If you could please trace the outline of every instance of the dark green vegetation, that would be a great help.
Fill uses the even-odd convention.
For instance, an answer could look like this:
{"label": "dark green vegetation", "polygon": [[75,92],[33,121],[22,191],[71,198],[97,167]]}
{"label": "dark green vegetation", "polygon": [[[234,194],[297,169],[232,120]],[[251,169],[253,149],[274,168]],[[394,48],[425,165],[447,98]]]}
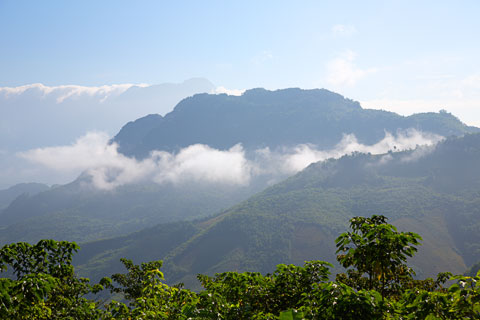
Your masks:
{"label": "dark green vegetation", "polygon": [[367,215],[371,212],[383,212],[402,230],[410,230],[423,235],[424,243],[411,265],[419,277],[433,276],[443,270],[461,274],[469,267],[480,260],[480,165],[480,134],[445,140],[434,148],[380,155],[357,154],[310,165],[307,169],[279,184],[275,185],[224,212],[209,218],[172,225],[161,225],[124,237],[83,244],[75,260],[80,273],[96,279],[114,268],[119,271],[118,258],[125,257],[137,262],[164,259],[164,267],[172,283],[183,282],[190,287],[195,287],[195,274],[212,274],[229,270],[269,272],[279,263],[301,264],[305,261],[319,258],[335,263],[334,240],[337,234],[344,232],[347,226],[345,222],[356,214]]}
{"label": "dark green vegetation", "polygon": [[[332,264],[317,260],[305,262],[303,267],[292,265],[279,264],[273,273],[264,275],[257,272],[224,272],[213,276],[197,275],[203,289],[197,293],[183,288],[181,284],[173,286],[165,284],[161,260],[136,265],[129,259],[121,259],[128,272],[115,274],[110,278],[102,278],[99,284],[91,285],[89,280],[75,276],[71,262],[72,255],[79,247],[73,243],[44,240],[33,246],[25,243],[7,245],[0,249],[0,270],[5,271],[9,266],[13,271],[11,278],[0,278],[0,317],[7,319],[232,319],[278,319],[282,320],[307,319],[478,319],[480,315],[480,273],[474,277],[460,276],[453,277],[448,273],[440,273],[436,279],[415,280],[406,260],[417,251],[420,236],[411,232],[399,232],[394,226],[387,224],[385,216],[373,216],[369,218],[355,217],[350,220],[351,232],[343,233],[336,241],[339,262],[348,269],[347,273],[338,273],[335,281],[328,281]],[[123,301],[91,299],[93,295],[107,288]],[[448,287],[443,286],[449,278],[454,283]]]}
{"label": "dark green vegetation", "polygon": [[394,133],[398,130],[412,128],[445,136],[460,135],[467,133],[479,132],[480,129],[466,126],[451,114],[445,112],[417,114],[406,117],[387,111],[363,109],[359,103],[324,89],[307,90],[289,89],[270,91],[263,89],[253,89],[247,91],[241,96],[199,94],[181,101],[172,112],[163,117],[151,115],[126,124],[113,140],[119,144],[122,153],[140,158],[147,156],[152,150],[163,150],[172,151],[198,143],[206,144],[217,149],[228,149],[240,142],[248,150],[267,147],[274,149],[278,147],[293,146],[303,143],[310,143],[322,148],[331,148],[339,142],[344,134],[355,134],[360,143],[373,144],[382,139],[386,131]]}
{"label": "dark green vegetation", "polygon": [[[477,132],[478,128],[469,127],[447,112],[419,114],[405,117],[386,111],[362,109],[358,103],[326,90],[312,90],[290,89],[271,91],[253,88],[239,97],[223,95],[199,94],[181,101],[172,112],[163,117],[159,115],[151,115],[126,124],[113,140],[125,154],[141,158],[147,155],[153,150],[175,151],[196,143],[202,143],[218,149],[228,149],[238,143],[243,143],[248,157],[257,148],[270,147],[273,151],[277,148],[294,146],[300,143],[310,143],[322,148],[330,148],[339,142],[344,134],[354,133],[361,143],[374,144],[384,137],[385,131],[394,133],[399,130],[412,128],[446,136]],[[46,238],[81,242],[120,236],[160,223],[195,219],[215,214],[264,189],[267,185],[269,177],[255,177],[248,186],[202,185],[195,184],[185,185],[157,184],[145,182],[120,186],[112,191],[104,191],[93,188],[89,176],[83,175],[74,182],[47,190],[38,194],[22,195],[8,205],[0,202],[0,243],[23,241],[34,242]],[[276,176],[277,181],[284,176]]]}
{"label": "dark green vegetation", "polygon": [[74,253],[79,247],[75,243],[65,242],[58,242],[51,240],[42,240],[35,245],[22,242],[4,246],[0,251],[0,272],[10,271],[11,277],[0,278],[0,318],[5,319],[64,319],[68,317],[72,319],[89,319],[101,314],[101,310],[96,310],[97,304],[93,301],[88,300],[82,296],[91,293],[95,293],[104,288],[100,285],[90,286],[88,279],[76,277],[71,261]]}

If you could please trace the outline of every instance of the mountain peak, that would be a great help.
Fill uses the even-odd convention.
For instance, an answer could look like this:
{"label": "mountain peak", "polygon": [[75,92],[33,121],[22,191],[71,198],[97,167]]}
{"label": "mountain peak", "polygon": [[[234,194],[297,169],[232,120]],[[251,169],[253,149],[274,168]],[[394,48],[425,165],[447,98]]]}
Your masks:
{"label": "mountain peak", "polygon": [[296,146],[300,144],[313,144],[321,148],[333,148],[345,134],[354,134],[360,143],[371,144],[378,142],[384,137],[386,131],[393,133],[411,128],[421,131],[426,131],[444,136],[459,135],[478,130],[466,126],[455,117],[437,113],[429,114],[421,114],[404,117],[394,113],[380,110],[363,109],[358,102],[344,97],[339,94],[323,89],[310,89],[290,88],[271,91],[260,87],[245,91],[241,96],[206,94],[198,94],[187,98],[178,103],[172,112],[166,114],[164,118],[153,119],[148,125],[139,125],[137,130],[131,130],[134,126],[125,126],[114,139],[120,146],[120,151],[127,155],[142,158],[147,156],[154,150],[176,151],[194,144],[205,144],[211,147],[224,150],[240,143],[248,150],[268,147],[272,149]]}

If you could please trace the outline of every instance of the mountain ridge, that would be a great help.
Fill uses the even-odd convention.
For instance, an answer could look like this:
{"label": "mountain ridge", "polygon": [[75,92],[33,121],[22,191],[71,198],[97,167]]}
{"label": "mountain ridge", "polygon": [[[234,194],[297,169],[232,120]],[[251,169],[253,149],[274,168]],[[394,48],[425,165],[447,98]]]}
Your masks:
{"label": "mountain ridge", "polygon": [[[335,262],[334,238],[347,229],[348,219],[357,215],[384,214],[401,230],[417,232],[424,238],[423,245],[412,263],[419,276],[432,276],[441,271],[463,273],[467,267],[480,260],[480,250],[474,245],[480,242],[480,169],[477,164],[480,154],[480,133],[458,138],[450,138],[440,143],[416,160],[409,160],[416,151],[391,152],[383,155],[356,154],[313,164],[296,175],[257,194],[229,209],[209,218],[205,218],[192,223],[198,229],[190,238],[163,256],[149,255],[148,251],[132,250],[119,240],[117,246],[124,248],[109,256],[103,256],[104,266],[118,265],[116,261],[121,256],[132,257],[140,261],[163,259],[172,283],[180,281],[194,287],[196,273],[210,274],[230,270],[267,272],[277,263],[290,263],[301,264],[304,260],[317,259]],[[94,270],[88,257],[90,248],[97,247],[97,242],[84,244],[77,261],[81,270]],[[154,248],[157,232],[140,231],[136,235],[137,240],[148,238]],[[469,172],[471,179],[466,182],[463,188],[453,188],[448,185],[460,181]],[[100,269],[92,274],[101,274]]]}
{"label": "mountain ridge", "polygon": [[[132,128],[135,122],[123,127],[112,140],[119,144],[119,152],[142,159],[154,150],[174,151],[196,143],[202,143],[218,149],[227,149],[240,142],[247,150],[267,147],[274,149],[283,146],[291,146],[309,142],[321,148],[331,148],[342,139],[342,135],[351,133],[355,135],[361,143],[370,144],[377,142],[383,137],[385,131],[395,132],[400,129],[412,128],[447,136],[469,133],[480,132],[479,128],[466,126],[456,117],[446,112],[416,114],[406,117],[387,111],[362,108],[359,102],[346,98],[336,93],[323,89],[306,90],[294,88],[271,91],[259,88],[245,91],[241,96],[198,94],[183,100],[169,113],[160,119],[149,116],[139,119],[137,127],[148,121],[148,129],[134,135]],[[136,139],[124,140],[125,131]]]}
{"label": "mountain ridge", "polygon": [[[304,90],[297,88],[284,89],[273,91],[258,88],[245,91],[241,96],[198,94],[183,100],[169,113],[161,118],[144,117],[138,120],[137,128],[148,120],[149,130],[134,135],[133,130],[134,122],[122,128],[112,141],[118,143],[120,152],[140,159],[148,156],[151,151],[156,150],[175,151],[193,144],[200,143],[219,149],[227,149],[240,142],[248,150],[268,147],[274,149],[283,146],[292,146],[305,143],[310,143],[324,149],[331,148],[346,134],[353,133],[361,143],[372,144],[382,139],[385,131],[394,132],[411,128],[434,133],[444,136],[459,135],[469,133],[480,132],[479,128],[466,126],[456,117],[446,112],[416,114],[405,117],[383,110],[364,109],[357,102],[325,89]],[[136,139],[124,140],[126,130]]]}
{"label": "mountain ridge", "polygon": [[6,189],[0,190],[0,211],[6,207],[15,200],[15,199],[23,194],[28,194],[33,195],[43,191],[47,191],[50,187],[44,184],[38,183],[21,183],[12,186]]}

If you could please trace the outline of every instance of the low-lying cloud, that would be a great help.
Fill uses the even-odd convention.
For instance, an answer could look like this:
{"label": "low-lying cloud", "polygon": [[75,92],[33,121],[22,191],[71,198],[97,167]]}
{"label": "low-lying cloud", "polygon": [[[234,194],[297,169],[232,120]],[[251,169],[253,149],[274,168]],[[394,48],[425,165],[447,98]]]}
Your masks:
{"label": "low-lying cloud", "polygon": [[435,134],[417,131],[413,129],[403,131],[399,131],[396,135],[386,132],[384,138],[378,142],[372,145],[366,145],[358,142],[357,138],[352,134],[344,135],[342,139],[333,149],[327,150],[318,150],[315,146],[306,144],[301,144],[290,150],[287,150],[282,153],[274,152],[273,156],[268,149],[260,151],[263,157],[268,157],[275,160],[277,164],[274,168],[288,174],[292,174],[302,170],[312,163],[332,158],[336,159],[348,154],[355,152],[377,154],[383,154],[390,151],[394,152],[414,149],[420,146],[429,146],[434,145],[444,138]]}
{"label": "low-lying cloud", "polygon": [[[167,183],[177,184],[190,183],[211,183],[244,186],[257,176],[268,175],[274,178],[293,174],[303,169],[312,163],[357,152],[377,154],[413,149],[420,145],[433,145],[442,140],[441,136],[412,129],[394,134],[386,132],[384,138],[375,144],[369,145],[360,144],[353,134],[347,135],[331,150],[320,150],[313,145],[301,144],[293,148],[286,148],[273,151],[267,148],[256,150],[253,157],[248,158],[243,147],[239,143],[227,150],[218,150],[202,144],[191,145],[175,153],[154,150],[148,158],[141,160],[127,157],[119,152],[117,144],[110,144],[108,135],[101,132],[91,132],[80,138],[73,145],[33,149],[18,154],[18,156],[56,171],[83,173],[91,178],[92,184],[99,189],[110,190],[122,185],[144,181],[152,181],[160,184]],[[422,155],[419,151],[413,158],[404,160],[409,161]]]}
{"label": "low-lying cloud", "polygon": [[28,91],[33,91],[38,93],[43,97],[47,97],[54,96],[57,103],[61,103],[70,98],[77,98],[81,96],[97,97],[101,103],[111,96],[117,96],[123,93],[132,87],[147,87],[147,84],[119,84],[96,86],[65,85],[55,86],[47,86],[39,83],[38,83],[14,87],[0,87],[0,94],[4,95],[6,98],[21,95]]}
{"label": "low-lying cloud", "polygon": [[117,144],[108,144],[109,138],[106,133],[91,132],[80,138],[73,145],[56,147],[40,148],[17,154],[21,157],[42,165],[52,170],[83,172],[91,177],[93,185],[100,189],[112,189],[121,185],[149,180],[159,183],[175,183],[194,182],[221,183],[239,185],[248,184],[251,174],[250,164],[241,145],[237,145],[227,150],[217,150],[201,144],[195,144],[181,150],[176,154],[163,151],[155,151],[151,153],[150,157],[140,161],[126,156],[118,152]]}

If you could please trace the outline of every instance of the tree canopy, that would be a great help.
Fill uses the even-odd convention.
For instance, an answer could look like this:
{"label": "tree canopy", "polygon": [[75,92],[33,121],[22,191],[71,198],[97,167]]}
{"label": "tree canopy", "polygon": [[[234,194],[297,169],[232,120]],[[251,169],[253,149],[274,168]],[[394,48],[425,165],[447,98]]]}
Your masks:
{"label": "tree canopy", "polygon": [[[407,258],[413,256],[421,239],[419,235],[409,232],[398,232],[395,227],[387,223],[385,216],[373,216],[369,218],[357,217],[350,220],[351,231],[341,234],[336,241],[339,262],[346,268],[346,274],[338,273],[335,281],[328,280],[333,265],[322,261],[308,261],[302,266],[280,264],[273,273],[264,275],[257,272],[224,272],[213,276],[197,275],[204,290],[197,292],[184,288],[182,284],[168,286],[161,270],[162,261],[153,261],[136,265],[131,260],[121,259],[128,272],[101,279],[99,284],[91,284],[88,279],[76,277],[72,263],[72,255],[80,248],[75,243],[50,240],[43,240],[34,245],[26,243],[14,243],[0,248],[0,269],[5,275],[0,281],[0,318],[9,319],[277,319],[284,320],[307,319],[478,319],[480,315],[480,272],[473,276],[452,276],[448,273],[440,273],[436,279],[413,279],[413,271],[407,266]],[[443,286],[449,278],[454,283],[447,287]]]}

